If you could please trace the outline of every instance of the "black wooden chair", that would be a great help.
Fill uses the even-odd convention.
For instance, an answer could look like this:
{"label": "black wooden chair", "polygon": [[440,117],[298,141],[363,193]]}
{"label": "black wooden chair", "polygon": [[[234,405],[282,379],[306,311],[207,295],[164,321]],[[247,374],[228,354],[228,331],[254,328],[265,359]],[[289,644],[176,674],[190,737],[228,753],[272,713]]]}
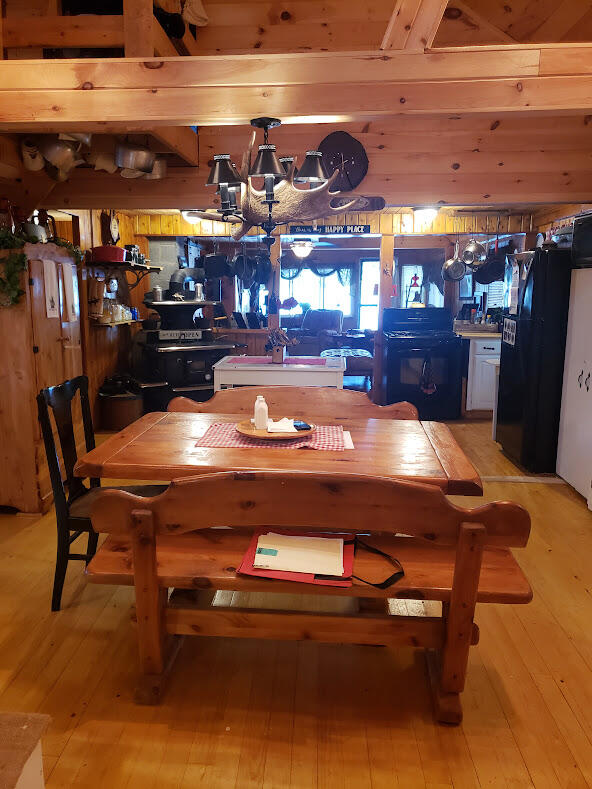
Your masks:
{"label": "black wooden chair", "polygon": [[[88,394],[88,377],[79,376],[62,384],[41,390],[37,397],[38,413],[44,441],[54,498],[57,526],[57,556],[52,598],[52,611],[60,610],[62,591],[69,559],[84,561],[87,565],[96,552],[98,535],[92,528],[90,514],[92,502],[100,489],[100,479],[91,477],[88,488],[82,479],[74,476],[74,467],[77,461],[77,452],[73,421],[72,406],[76,393],[80,395],[86,450],[90,452],[95,446],[95,440]],[[140,485],[121,488],[137,495],[152,496],[157,495],[166,489],[166,485]],[[71,553],[71,544],[84,534],[89,534],[86,553]],[[57,430],[63,462],[63,472],[60,465],[50,414],[51,409]]]}

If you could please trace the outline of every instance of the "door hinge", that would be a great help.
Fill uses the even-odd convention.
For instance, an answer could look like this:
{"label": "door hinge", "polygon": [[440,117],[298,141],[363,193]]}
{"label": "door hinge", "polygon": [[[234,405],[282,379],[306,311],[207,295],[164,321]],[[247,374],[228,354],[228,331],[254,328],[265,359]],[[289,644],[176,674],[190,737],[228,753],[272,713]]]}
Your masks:
{"label": "door hinge", "polygon": [[39,352],[39,347],[35,345],[33,347],[33,353],[35,354]]}

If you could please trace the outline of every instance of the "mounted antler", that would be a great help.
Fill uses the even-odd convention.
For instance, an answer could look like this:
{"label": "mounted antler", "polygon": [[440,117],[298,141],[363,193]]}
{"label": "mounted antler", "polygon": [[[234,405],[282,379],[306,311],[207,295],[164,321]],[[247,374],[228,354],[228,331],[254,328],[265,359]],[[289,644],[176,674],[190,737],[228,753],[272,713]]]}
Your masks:
{"label": "mounted antler", "polygon": [[[285,179],[274,186],[274,199],[278,202],[273,208],[273,220],[278,225],[296,221],[305,222],[340,215],[349,211],[370,211],[383,209],[386,204],[383,198],[352,195],[350,200],[339,192],[331,192],[330,188],[339,175],[341,168],[337,168],[327,181],[318,187],[307,189],[299,189],[294,184],[295,164],[293,163]],[[268,206],[265,202],[266,191],[253,188],[249,175],[252,152],[257,134],[253,133],[248,147],[244,154],[240,171],[242,183],[240,198],[240,216],[230,215],[224,216],[219,210],[193,211],[192,215],[203,219],[224,221],[241,225],[231,233],[234,240],[240,240],[253,226],[259,226],[269,218]]]}

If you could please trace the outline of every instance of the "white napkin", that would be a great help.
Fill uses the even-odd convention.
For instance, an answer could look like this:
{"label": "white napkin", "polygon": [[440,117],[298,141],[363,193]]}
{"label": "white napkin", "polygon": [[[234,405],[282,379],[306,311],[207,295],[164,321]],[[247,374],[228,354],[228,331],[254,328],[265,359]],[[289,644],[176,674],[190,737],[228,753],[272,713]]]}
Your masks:
{"label": "white napkin", "polygon": [[298,432],[294,426],[294,419],[284,418],[275,422],[269,418],[268,422],[267,431],[271,433],[294,433]]}

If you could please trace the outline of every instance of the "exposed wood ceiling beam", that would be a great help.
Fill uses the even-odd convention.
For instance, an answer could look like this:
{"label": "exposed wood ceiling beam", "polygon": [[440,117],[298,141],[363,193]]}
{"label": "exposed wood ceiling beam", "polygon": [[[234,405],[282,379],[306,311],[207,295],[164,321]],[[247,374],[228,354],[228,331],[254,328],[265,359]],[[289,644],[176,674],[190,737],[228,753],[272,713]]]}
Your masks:
{"label": "exposed wood ceiling beam", "polygon": [[119,59],[54,61],[5,61],[0,64],[0,130],[29,130],[57,123],[119,125],[128,129],[141,122],[143,129],[157,126],[241,124],[258,114],[276,115],[288,123],[331,122],[421,114],[529,112],[552,113],[588,111],[590,106],[589,76],[592,71],[592,45],[454,48],[422,54],[334,53],[193,58],[154,60]]}
{"label": "exposed wood ceiling beam", "polygon": [[12,138],[4,136],[0,136],[0,178],[12,180],[22,177],[23,167],[18,144]]}
{"label": "exposed wood ceiling beam", "polygon": [[81,15],[77,16],[44,16],[8,17],[3,20],[4,36],[4,48],[24,48],[35,47],[68,48],[90,47],[97,48],[121,48],[124,44],[124,29],[121,15]]}
{"label": "exposed wood ceiling beam", "polygon": [[387,26],[380,48],[398,50],[402,49],[421,50],[431,47],[449,0],[396,0],[395,5]]}
{"label": "exposed wood ceiling beam", "polygon": [[[541,204],[552,202],[586,202],[592,199],[590,171],[562,176],[558,171],[529,173],[516,172],[497,175],[489,179],[481,173],[440,175],[428,173],[401,177],[397,175],[368,175],[359,191],[360,193],[384,195],[388,205],[402,206],[431,204],[452,205],[507,205],[517,203]],[[211,189],[206,188],[204,174],[192,168],[180,168],[170,172],[166,179],[151,182],[131,181],[100,173],[78,171],[73,173],[67,183],[58,183],[43,204],[47,208],[66,209],[100,208],[129,209],[202,208],[217,204]]]}
{"label": "exposed wood ceiling beam", "polygon": [[73,89],[90,93],[97,97],[103,90],[112,88],[149,90],[194,87],[255,87],[327,84],[345,85],[368,83],[448,80],[452,79],[472,81],[484,78],[504,77],[519,78],[539,75],[542,55],[556,52],[562,58],[574,52],[581,59],[576,71],[562,69],[560,58],[554,65],[555,74],[583,73],[580,69],[587,62],[592,69],[592,44],[556,45],[528,45],[515,46],[467,47],[450,48],[421,53],[382,52],[378,51],[362,52],[214,56],[148,59],[118,58],[30,61],[6,61],[0,67],[0,90],[19,91],[50,89],[64,91]]}
{"label": "exposed wood ceiling beam", "polygon": [[125,40],[125,57],[150,57],[154,55],[153,13],[153,5],[152,0],[123,0],[123,24]]}
{"label": "exposed wood ceiling beam", "polygon": [[199,166],[199,156],[198,137],[192,127],[180,126],[178,127],[158,127],[150,131],[150,134],[170,150],[178,155],[188,164],[192,166]]}
{"label": "exposed wood ceiling beam", "polygon": [[[483,35],[501,43],[516,44],[516,40],[506,32],[494,24],[483,15],[476,11],[466,3],[461,0],[450,0],[449,4],[444,14],[448,25],[453,22],[457,22],[458,28],[455,32],[459,34],[461,29],[469,27],[478,29]],[[455,41],[458,41],[462,36],[455,36]]]}
{"label": "exposed wood ceiling beam", "polygon": [[592,45],[561,45],[553,47],[525,46],[448,49],[421,54],[338,53],[191,58],[142,61],[119,59],[55,61],[49,65],[44,61],[4,61],[0,66],[0,130],[34,130],[52,123],[104,123],[129,127],[141,122],[143,129],[162,126],[245,124],[255,115],[275,115],[288,123],[331,122],[421,114],[532,112],[553,113],[589,111]]}
{"label": "exposed wood ceiling beam", "polygon": [[160,23],[154,16],[152,22],[153,50],[156,55],[160,57],[174,57],[179,54]]}
{"label": "exposed wood ceiling beam", "polygon": [[22,175],[22,179],[17,189],[13,198],[13,202],[27,217],[37,208],[41,207],[50,197],[51,193],[58,183],[51,179],[44,171],[31,173],[25,170]]}
{"label": "exposed wood ceiling beam", "polygon": [[572,28],[589,12],[592,7],[590,0],[563,0],[563,2],[556,3],[554,9],[534,31],[528,38],[532,41],[543,42],[561,41]]}

